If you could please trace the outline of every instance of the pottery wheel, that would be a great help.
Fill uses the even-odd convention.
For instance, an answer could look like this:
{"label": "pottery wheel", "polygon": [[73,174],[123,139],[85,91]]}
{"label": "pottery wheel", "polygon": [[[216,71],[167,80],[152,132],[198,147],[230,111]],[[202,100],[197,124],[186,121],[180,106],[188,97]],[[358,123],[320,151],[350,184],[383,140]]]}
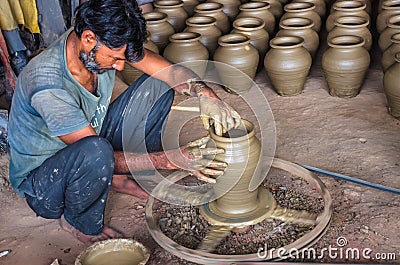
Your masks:
{"label": "pottery wheel", "polygon": [[[200,215],[208,221],[211,227],[204,238],[199,247],[195,250],[179,244],[168,237],[163,233],[158,222],[154,217],[153,207],[155,200],[152,196],[148,199],[146,207],[146,219],[149,231],[155,241],[166,250],[179,257],[190,261],[205,264],[214,264],[217,262],[232,262],[245,261],[280,260],[276,253],[271,252],[266,258],[261,258],[257,253],[238,255],[224,255],[212,253],[220,241],[225,238],[233,232],[240,231],[260,222],[265,220],[274,219],[279,219],[286,223],[304,223],[313,224],[314,228],[293,242],[283,247],[287,251],[294,248],[298,250],[309,247],[317,241],[325,232],[329,224],[332,213],[332,200],[330,194],[321,180],[309,171],[293,163],[275,158],[272,163],[272,167],[286,171],[297,177],[302,179],[319,193],[324,203],[323,211],[319,215],[303,210],[295,210],[279,206],[273,197],[270,191],[264,188],[258,187],[257,206],[250,211],[238,214],[230,213],[218,208],[217,201],[208,202],[199,206]],[[181,171],[177,171],[166,178],[168,183],[175,182],[186,177],[188,174]],[[166,186],[167,181],[158,184],[154,191],[163,191]],[[208,192],[201,196],[211,196]]]}

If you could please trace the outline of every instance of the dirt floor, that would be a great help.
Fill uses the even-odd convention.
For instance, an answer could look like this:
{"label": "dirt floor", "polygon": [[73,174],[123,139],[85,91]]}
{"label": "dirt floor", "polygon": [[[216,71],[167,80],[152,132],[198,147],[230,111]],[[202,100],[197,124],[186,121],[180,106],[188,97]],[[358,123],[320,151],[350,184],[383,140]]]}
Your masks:
{"label": "dirt floor", "polygon": [[[275,93],[265,72],[261,72],[256,76],[256,81],[270,104],[276,125],[276,157],[286,160],[332,171],[384,185],[400,188],[400,122],[388,114],[386,97],[383,92],[382,81],[383,74],[379,64],[380,53],[375,50],[372,59],[372,63],[364,85],[359,95],[350,99],[334,98],[329,95],[321,67],[321,55],[325,47],[321,47],[317,58],[315,59],[303,93],[293,97],[281,97]],[[316,260],[305,260],[309,262],[350,263],[381,263],[400,264],[400,196],[395,194],[374,189],[320,175],[333,198],[333,214],[331,223],[326,233],[314,246],[318,251],[330,246],[338,248],[338,238],[344,239],[348,242],[343,248],[371,249],[370,258],[346,258],[327,254]],[[23,199],[14,193],[7,182],[8,174],[8,156],[2,152],[0,159],[0,251],[8,249],[13,251],[0,259],[0,264],[15,265],[23,264],[48,265],[57,259],[61,265],[73,264],[79,253],[85,249],[84,245],[62,230],[58,220],[47,220],[35,216]],[[134,238],[152,249],[152,255],[148,264],[185,264],[185,262],[167,253],[154,242],[147,229],[144,214],[146,201],[125,195],[112,193],[109,198],[106,219],[106,223],[120,230],[129,238]],[[218,94],[237,109],[244,118],[251,119],[247,108],[240,105],[237,97],[218,89]],[[204,134],[199,124],[198,129],[182,132],[182,142],[195,139]],[[115,87],[122,88],[126,86],[119,80]],[[176,102],[182,99],[181,95]]]}

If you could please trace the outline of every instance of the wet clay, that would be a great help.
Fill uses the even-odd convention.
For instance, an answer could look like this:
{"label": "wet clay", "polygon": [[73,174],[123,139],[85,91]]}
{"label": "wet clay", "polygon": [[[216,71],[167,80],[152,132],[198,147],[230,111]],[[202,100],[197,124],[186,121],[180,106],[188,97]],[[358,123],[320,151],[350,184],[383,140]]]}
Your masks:
{"label": "wet clay", "polygon": [[92,255],[88,255],[85,259],[82,265],[111,265],[109,264],[118,265],[137,265],[141,263],[143,261],[144,257],[141,253],[134,252],[129,250],[117,250],[119,251],[114,251],[102,253],[100,250],[99,253],[93,253]]}
{"label": "wet clay", "polygon": [[108,264],[117,265],[144,265],[149,260],[150,254],[148,250],[145,246],[138,242],[134,240],[130,239],[111,239],[98,242],[89,247],[80,254],[75,261],[75,265],[110,265]]}

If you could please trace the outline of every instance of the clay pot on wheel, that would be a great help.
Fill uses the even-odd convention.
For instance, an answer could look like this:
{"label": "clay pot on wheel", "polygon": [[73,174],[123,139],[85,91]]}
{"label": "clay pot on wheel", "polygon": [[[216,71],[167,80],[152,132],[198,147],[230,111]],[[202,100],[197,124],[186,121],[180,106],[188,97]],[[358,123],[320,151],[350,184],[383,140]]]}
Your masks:
{"label": "clay pot on wheel", "polygon": [[[214,55],[214,60],[225,64],[216,64],[216,68],[222,84],[228,88],[228,92],[232,92],[238,94],[248,91],[253,84],[253,80],[255,76],[258,64],[259,56],[258,50],[250,44],[250,38],[242,34],[226,34],[228,35],[221,36],[218,41],[219,45]],[[244,74],[239,74],[239,70]]]}
{"label": "clay pot on wheel", "polygon": [[388,102],[388,107],[389,113],[397,119],[400,119],[400,84],[398,80],[400,73],[400,53],[396,53],[395,58],[396,62],[388,68],[384,75],[383,82],[384,89]]}
{"label": "clay pot on wheel", "polygon": [[209,57],[208,51],[206,47],[200,43],[200,39],[201,35],[199,33],[191,32],[179,32],[181,33],[176,33],[170,36],[170,42],[166,48],[163,55],[169,60],[174,63],[181,63],[185,62],[185,66],[193,70],[200,78],[204,78],[207,66],[207,61]]}
{"label": "clay pot on wheel", "polygon": [[[215,194],[218,198],[216,207],[221,211],[239,215],[237,214],[252,212],[257,206],[257,202],[258,189],[249,193],[249,187],[252,177],[256,174],[257,168],[261,155],[261,146],[260,142],[255,136],[255,129],[253,124],[243,119],[243,128],[233,129],[229,131],[221,136],[216,135],[212,126],[210,129],[210,136],[212,144],[208,144],[208,147],[217,147],[226,151],[222,154],[217,154],[214,159],[221,162],[225,162],[229,165],[225,170],[223,175],[217,179],[217,183],[212,186]],[[235,183],[232,187],[232,183]]]}
{"label": "clay pot on wheel", "polygon": [[359,94],[359,92],[363,83],[370,64],[370,56],[367,50],[363,46],[365,42],[362,37],[356,36],[339,36],[329,40],[328,42],[329,48],[324,53],[322,59],[322,66],[329,88],[329,92],[332,96],[343,97],[353,97]]}
{"label": "clay pot on wheel", "polygon": [[270,41],[270,46],[271,48],[267,53],[264,60],[264,64],[267,74],[271,81],[274,88],[279,95],[284,96],[293,96],[299,94],[303,91],[305,82],[311,66],[312,60],[310,53],[303,47],[304,43],[303,38],[295,36],[283,36],[279,37],[276,37]]}

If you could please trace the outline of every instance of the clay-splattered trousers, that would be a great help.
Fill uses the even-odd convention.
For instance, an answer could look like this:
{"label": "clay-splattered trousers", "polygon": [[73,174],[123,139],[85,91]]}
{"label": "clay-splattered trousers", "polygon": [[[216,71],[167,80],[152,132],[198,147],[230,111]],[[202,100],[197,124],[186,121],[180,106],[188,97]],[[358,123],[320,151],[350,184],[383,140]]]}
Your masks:
{"label": "clay-splattered trousers", "polygon": [[153,78],[143,75],[110,105],[99,136],[92,136],[84,138],[64,148],[48,159],[39,167],[32,171],[20,187],[25,193],[28,204],[39,216],[51,219],[58,219],[63,214],[68,223],[82,232],[89,235],[96,235],[103,231],[105,206],[114,170],[114,151],[120,150],[138,152],[150,152],[159,151],[161,146],[161,138],[166,120],[175,94],[165,83]]}

